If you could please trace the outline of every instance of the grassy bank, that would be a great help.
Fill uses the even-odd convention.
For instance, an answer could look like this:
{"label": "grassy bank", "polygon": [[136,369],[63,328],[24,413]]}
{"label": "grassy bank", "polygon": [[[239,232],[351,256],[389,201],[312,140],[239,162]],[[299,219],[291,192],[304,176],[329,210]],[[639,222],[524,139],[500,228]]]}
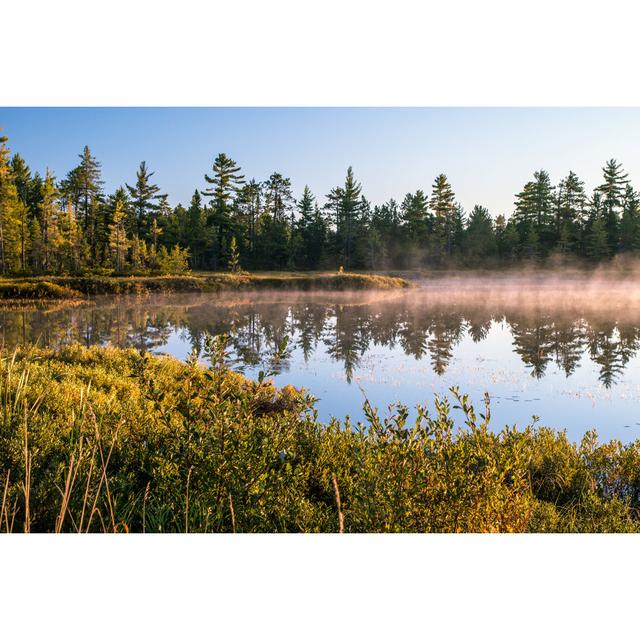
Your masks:
{"label": "grassy bank", "polygon": [[209,273],[175,276],[144,276],[122,277],[92,276],[48,276],[25,278],[0,278],[0,300],[21,300],[66,299],[97,295],[120,294],[141,294],[149,292],[212,292],[226,290],[286,289],[293,290],[379,290],[410,287],[410,283],[402,278],[371,274],[316,272],[312,273],[296,272],[275,272],[252,274]]}
{"label": "grassy bank", "polygon": [[538,531],[639,531],[640,443],[624,446],[617,442],[600,445],[590,433],[576,446],[563,434],[539,427],[493,433],[461,396],[454,401],[463,408],[453,409],[446,400],[437,400],[431,414],[421,408],[416,424],[407,424],[403,410],[384,420],[368,406],[366,427],[317,421],[304,394],[288,386],[279,391],[266,381],[256,384],[225,368],[222,344],[209,343],[210,368],[165,357],[143,356],[132,350],[68,347],[57,353],[36,349],[1,356],[0,368],[0,529],[4,531],[200,531],[223,532],[318,531],[377,532]]}

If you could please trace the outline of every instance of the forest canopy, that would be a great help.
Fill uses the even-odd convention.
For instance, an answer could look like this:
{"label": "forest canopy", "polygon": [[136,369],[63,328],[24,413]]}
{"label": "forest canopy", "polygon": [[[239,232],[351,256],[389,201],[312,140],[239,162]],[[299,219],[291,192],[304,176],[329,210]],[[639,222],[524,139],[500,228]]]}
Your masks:
{"label": "forest canopy", "polygon": [[49,169],[44,176],[32,171],[19,153],[11,154],[6,136],[0,137],[0,273],[18,275],[95,273],[121,275],[213,270],[330,269],[363,270],[495,266],[539,262],[552,257],[598,262],[620,254],[635,255],[640,249],[640,198],[620,163],[611,158],[602,169],[602,182],[588,195],[583,182],[573,171],[554,185],[546,171],[539,169],[515,196],[513,212],[494,216],[480,203],[465,212],[445,174],[437,175],[429,189],[406,194],[403,199],[372,205],[350,166],[343,182],[325,194],[322,205],[307,185],[296,199],[290,179],[275,171],[264,181],[246,177],[235,160],[220,152],[187,203],[171,206],[168,197],[154,181],[154,173],[143,160],[131,181],[106,194],[100,164],[87,145],[79,156],[79,164],[59,179]]}

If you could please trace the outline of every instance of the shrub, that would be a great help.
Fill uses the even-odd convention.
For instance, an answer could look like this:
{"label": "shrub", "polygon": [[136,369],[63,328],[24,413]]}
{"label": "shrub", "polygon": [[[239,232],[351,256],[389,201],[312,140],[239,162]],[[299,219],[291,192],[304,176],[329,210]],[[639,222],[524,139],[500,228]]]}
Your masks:
{"label": "shrub", "polygon": [[187,363],[130,350],[68,346],[58,352],[33,348],[0,357],[0,529],[12,531],[85,531],[332,532],[514,532],[639,531],[638,513],[640,444],[598,443],[593,432],[574,444],[562,433],[536,427],[491,431],[488,410],[478,419],[467,397],[452,389],[453,406],[447,398],[436,398],[431,414],[424,406],[411,424],[404,406],[384,419],[367,403],[365,423],[319,422],[308,395],[289,386],[278,391],[265,377],[255,383],[226,368],[224,342],[208,340],[206,355],[211,365],[205,369],[194,355]]}

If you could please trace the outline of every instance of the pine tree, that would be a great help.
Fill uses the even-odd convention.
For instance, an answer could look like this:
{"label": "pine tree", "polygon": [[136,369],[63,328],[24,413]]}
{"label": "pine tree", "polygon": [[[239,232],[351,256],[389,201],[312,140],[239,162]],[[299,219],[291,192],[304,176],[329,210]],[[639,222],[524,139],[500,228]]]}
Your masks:
{"label": "pine tree", "polygon": [[23,205],[20,200],[9,161],[9,151],[6,145],[8,138],[0,135],[0,272],[4,274],[17,271],[21,265],[21,241],[20,232],[23,215]]}
{"label": "pine tree", "polygon": [[294,204],[294,200],[291,187],[291,182],[289,178],[285,178],[279,173],[273,173],[263,185],[265,196],[265,207],[276,220],[284,220],[293,209]]}
{"label": "pine tree", "polygon": [[616,251],[619,244],[619,227],[622,210],[624,194],[628,183],[628,175],[624,173],[621,165],[616,160],[610,159],[603,168],[603,174],[604,182],[597,189],[602,195],[602,203],[605,221],[605,225],[609,247],[610,251]]}
{"label": "pine tree", "polygon": [[627,184],[623,201],[623,211],[620,226],[620,249],[623,251],[637,251],[640,247],[640,197],[630,184]]}
{"label": "pine tree", "polygon": [[157,211],[157,219],[161,226],[165,226],[166,222],[170,219],[174,211],[170,205],[168,199],[168,195],[161,195],[159,199]]}
{"label": "pine tree", "polygon": [[296,264],[305,268],[314,269],[318,267],[322,257],[323,249],[326,239],[326,231],[324,221],[319,208],[309,187],[305,185],[301,199],[297,203],[298,214],[297,233],[300,238],[299,253]]}
{"label": "pine tree", "polygon": [[305,185],[301,198],[297,201],[298,219],[296,233],[300,238],[298,263],[307,266],[311,261],[308,256],[312,241],[310,231],[313,225],[315,199],[308,185]]}
{"label": "pine tree", "polygon": [[17,152],[11,159],[11,168],[15,185],[20,199],[28,208],[29,205],[32,178],[30,169],[22,157]]}
{"label": "pine tree", "polygon": [[408,193],[405,198],[401,206],[401,219],[406,232],[407,241],[423,247],[427,241],[428,234],[432,226],[432,222],[430,218],[428,198],[422,190],[418,190],[414,194]]}
{"label": "pine tree", "polygon": [[350,268],[357,269],[362,269],[366,267],[367,261],[369,237],[368,231],[373,215],[371,204],[363,194],[360,199],[357,217],[355,221],[353,232],[353,246],[350,258]]}
{"label": "pine tree", "polygon": [[355,180],[352,167],[348,168],[344,186],[334,188],[327,197],[328,201],[328,208],[333,210],[335,221],[335,250],[338,263],[346,269],[350,268],[355,246],[355,239],[358,234],[358,228],[362,206],[361,194],[362,190],[361,184]]}
{"label": "pine tree", "polygon": [[325,252],[327,233],[327,228],[326,221],[320,208],[316,202],[314,208],[314,213],[312,225],[310,233],[311,237],[309,250],[307,253],[310,268],[318,268],[321,264],[323,260]]}
{"label": "pine tree", "polygon": [[546,171],[541,170],[534,173],[534,180],[527,183],[522,191],[516,196],[515,209],[513,219],[521,239],[527,239],[533,227],[538,238],[538,249],[551,250],[556,239],[556,228],[554,210],[554,188]]}
{"label": "pine tree", "polygon": [[116,202],[111,222],[109,225],[109,247],[113,264],[117,273],[122,273],[126,265],[126,257],[130,244],[127,238],[126,229],[126,213],[123,200],[120,197]]}
{"label": "pine tree", "polygon": [[218,267],[221,255],[225,249],[225,242],[232,228],[233,200],[244,183],[244,176],[240,174],[241,169],[234,161],[222,152],[216,158],[212,167],[213,178],[205,174],[205,181],[213,187],[202,191],[202,195],[211,197],[211,208],[207,223],[213,227],[215,239],[213,249],[212,264],[214,268]]}
{"label": "pine tree", "polygon": [[[166,246],[172,246],[177,245],[184,246],[188,246],[185,233],[187,212],[185,208],[180,204],[173,208],[168,205],[168,201],[161,202],[160,217],[160,221],[163,231],[163,241]],[[166,212],[162,212],[166,209]]]}
{"label": "pine tree", "polygon": [[407,266],[405,260],[407,256],[404,250],[403,234],[400,219],[400,211],[396,201],[392,199],[381,205],[373,208],[370,223],[370,235],[368,243],[369,255],[369,264],[386,267],[392,265]]}
{"label": "pine tree", "polygon": [[456,203],[453,216],[451,238],[451,254],[458,253],[461,249],[466,223],[466,213],[460,203]]}
{"label": "pine tree", "polygon": [[203,191],[201,194],[212,198],[214,207],[218,212],[229,213],[231,208],[231,200],[244,182],[244,176],[240,174],[241,169],[231,158],[227,157],[224,153],[220,153],[216,158],[212,167],[213,171],[213,178],[205,174],[205,179],[208,184],[215,185],[211,188]]}
{"label": "pine tree", "polygon": [[581,222],[585,216],[586,198],[584,184],[574,172],[570,171],[566,178],[559,183],[557,191],[556,206],[556,235],[560,252],[564,254],[576,249],[579,239]]}
{"label": "pine tree", "polygon": [[76,218],[76,214],[71,201],[68,201],[64,215],[61,214],[60,223],[60,229],[64,243],[63,247],[64,265],[66,271],[73,273],[78,273],[84,260],[84,255],[82,237]]}
{"label": "pine tree", "polygon": [[92,205],[98,200],[102,192],[101,165],[91,153],[89,147],[85,146],[82,154],[79,155],[81,162],[77,169],[77,180],[80,192],[80,209],[81,213],[84,217],[84,225],[86,229],[90,227],[90,218],[95,209]]}
{"label": "pine tree", "polygon": [[512,262],[518,258],[520,250],[520,242],[521,244],[520,236],[516,227],[512,220],[509,220],[506,224],[499,249],[502,257],[506,258]]}
{"label": "pine tree", "polygon": [[139,237],[148,238],[150,231],[152,222],[153,214],[158,211],[159,205],[155,202],[163,197],[160,193],[160,187],[149,182],[155,172],[149,172],[145,161],[142,161],[136,174],[136,183],[133,187],[126,183],[126,187],[132,200],[134,215],[133,220],[128,221],[128,229],[130,233],[136,233]]}
{"label": "pine tree", "polygon": [[553,232],[553,227],[554,217],[553,213],[554,193],[555,188],[552,186],[548,172],[541,170],[534,173],[534,177],[532,197],[533,210],[535,215],[536,230],[541,237],[546,234],[550,236]]}
{"label": "pine tree", "polygon": [[11,168],[13,175],[14,183],[16,187],[21,204],[20,211],[20,220],[21,272],[26,272],[27,268],[27,254],[29,242],[29,218],[35,214],[35,209],[31,211],[32,196],[31,192],[32,186],[32,179],[30,169],[19,154],[14,154],[11,163]]}
{"label": "pine tree", "polygon": [[455,223],[456,211],[455,195],[445,174],[440,174],[436,178],[432,187],[432,192],[430,202],[430,207],[434,217],[433,226],[433,232],[434,252],[437,260],[441,261],[446,256],[450,256],[453,248],[453,239]]}
{"label": "pine tree", "polygon": [[261,213],[263,193],[263,188],[262,184],[253,179],[243,187],[240,194],[241,215],[243,216],[245,225],[247,229],[248,243],[249,252],[253,254],[255,250],[256,237],[257,233],[257,222]]}
{"label": "pine tree", "polygon": [[38,273],[43,272],[43,262],[44,248],[41,227],[38,218],[34,217],[29,221],[29,233],[30,243],[28,251],[28,258],[33,272]]}
{"label": "pine tree", "polygon": [[276,219],[264,210],[258,221],[258,226],[256,242],[256,263],[259,268],[284,268],[289,263],[289,248],[288,244],[289,234],[288,224],[286,220]]}
{"label": "pine tree", "polygon": [[53,174],[47,170],[41,193],[41,204],[40,217],[43,248],[42,267],[45,272],[56,272],[62,261],[62,251],[64,241],[60,233],[59,224],[61,214],[57,201],[59,195]]}
{"label": "pine tree", "polygon": [[476,204],[471,212],[467,226],[464,233],[463,245],[465,258],[473,263],[495,254],[497,247],[496,238],[491,217],[490,217],[488,209]]}
{"label": "pine tree", "polygon": [[189,248],[191,256],[192,267],[201,269],[204,265],[205,254],[208,241],[206,226],[206,214],[202,204],[200,193],[196,190],[193,195],[188,209],[186,213],[186,227],[184,232],[185,244]]}
{"label": "pine tree", "polygon": [[533,200],[534,184],[532,181],[526,183],[522,191],[516,194],[515,209],[512,219],[520,237],[523,237],[531,226],[535,224],[535,212],[532,204]]}
{"label": "pine tree", "polygon": [[587,204],[584,220],[582,228],[580,247],[580,254],[585,257],[589,257],[589,253],[590,235],[597,218],[604,217],[604,213],[602,203],[602,194],[596,189],[593,193]]}
{"label": "pine tree", "polygon": [[330,225],[330,236],[332,245],[331,250],[334,258],[338,260],[340,252],[336,245],[336,239],[338,235],[338,230],[341,226],[343,193],[342,187],[337,186],[330,191],[326,196],[326,202],[324,206]]}
{"label": "pine tree", "polygon": [[102,216],[103,212],[100,206],[102,197],[101,165],[91,153],[89,147],[85,146],[83,152],[79,156],[81,160],[80,164],[68,173],[60,188],[65,202],[71,200],[80,220],[83,234],[89,246],[94,263],[99,260],[100,249],[99,243],[104,240],[104,233],[105,229],[104,220]]}
{"label": "pine tree", "polygon": [[271,175],[267,181],[263,184],[263,188],[265,196],[265,210],[270,213],[277,224],[277,228],[284,230],[282,223],[286,223],[286,240],[283,236],[283,240],[286,244],[288,253],[287,264],[292,267],[295,251],[295,239],[294,235],[295,221],[294,215],[295,209],[295,202],[291,187],[291,182],[289,178],[285,178],[281,174],[276,172]]}

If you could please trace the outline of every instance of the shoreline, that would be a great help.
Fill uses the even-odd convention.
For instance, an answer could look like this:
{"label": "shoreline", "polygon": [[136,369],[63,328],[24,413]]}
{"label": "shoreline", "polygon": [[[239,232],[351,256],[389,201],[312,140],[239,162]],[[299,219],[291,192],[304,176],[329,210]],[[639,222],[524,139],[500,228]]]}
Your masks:
{"label": "shoreline", "polygon": [[404,278],[374,273],[301,272],[273,272],[236,274],[216,272],[203,272],[186,275],[138,276],[49,276],[0,278],[0,300],[6,302],[17,301],[70,300],[102,295],[118,295],[152,293],[189,293],[243,290],[247,291],[276,289],[298,291],[342,291],[406,289],[414,285]]}

